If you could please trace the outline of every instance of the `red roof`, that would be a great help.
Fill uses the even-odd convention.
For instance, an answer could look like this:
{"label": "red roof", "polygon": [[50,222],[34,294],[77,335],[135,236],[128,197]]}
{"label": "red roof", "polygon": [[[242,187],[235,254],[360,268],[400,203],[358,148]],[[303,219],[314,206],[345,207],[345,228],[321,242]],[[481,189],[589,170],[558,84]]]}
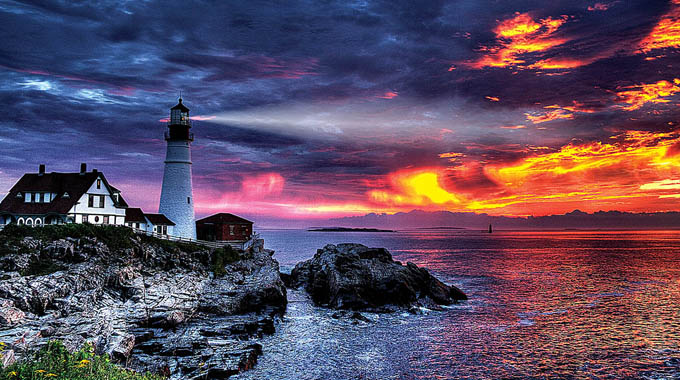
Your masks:
{"label": "red roof", "polygon": [[253,224],[253,222],[238,216],[228,213],[218,213],[196,221],[197,224],[211,223],[216,224]]}
{"label": "red roof", "polygon": [[[105,179],[103,173],[95,171],[82,173],[45,173],[41,175],[37,173],[29,173],[24,175],[10,190],[5,198],[0,203],[0,212],[16,214],[31,214],[35,215],[53,213],[66,214],[91,186],[97,178],[101,177],[105,185],[111,192],[115,192]],[[55,193],[56,197],[50,203],[24,203],[24,192],[42,192]],[[128,207],[126,203],[120,194],[117,207]],[[21,197],[16,196],[21,192]]]}

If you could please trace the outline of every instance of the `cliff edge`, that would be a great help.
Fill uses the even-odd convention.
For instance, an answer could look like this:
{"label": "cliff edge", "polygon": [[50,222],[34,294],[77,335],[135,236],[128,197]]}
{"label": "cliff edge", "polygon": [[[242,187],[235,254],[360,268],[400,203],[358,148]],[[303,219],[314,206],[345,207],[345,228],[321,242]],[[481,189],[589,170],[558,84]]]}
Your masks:
{"label": "cliff edge", "polygon": [[6,344],[4,365],[21,358],[43,346],[50,340],[61,340],[67,348],[74,350],[90,341],[98,353],[106,353],[123,365],[136,370],[160,373],[173,379],[226,378],[253,366],[261,352],[257,337],[274,332],[275,320],[286,311],[286,291],[279,275],[279,266],[260,241],[247,251],[215,250],[192,244],[172,242],[135,234],[125,227],[77,225],[36,227],[9,226],[0,232],[0,341]]}

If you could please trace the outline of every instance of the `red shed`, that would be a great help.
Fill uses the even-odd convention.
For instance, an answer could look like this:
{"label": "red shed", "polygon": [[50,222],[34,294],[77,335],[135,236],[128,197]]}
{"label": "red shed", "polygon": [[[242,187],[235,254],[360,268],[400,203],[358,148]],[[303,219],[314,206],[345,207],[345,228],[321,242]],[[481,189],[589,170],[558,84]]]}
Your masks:
{"label": "red shed", "polygon": [[200,240],[215,241],[248,241],[253,233],[253,222],[229,213],[219,213],[196,221],[197,238]]}

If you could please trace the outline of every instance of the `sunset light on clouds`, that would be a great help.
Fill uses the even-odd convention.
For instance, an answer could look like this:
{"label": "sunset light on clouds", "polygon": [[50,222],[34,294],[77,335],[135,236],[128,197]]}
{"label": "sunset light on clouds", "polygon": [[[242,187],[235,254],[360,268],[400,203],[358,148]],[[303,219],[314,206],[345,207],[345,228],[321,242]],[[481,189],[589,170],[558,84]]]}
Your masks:
{"label": "sunset light on clouds", "polygon": [[[541,4],[471,1],[421,4],[405,1],[391,4],[338,2],[287,6],[285,15],[237,3],[199,4],[187,11],[183,22],[196,28],[177,27],[170,3],[161,7],[142,3],[96,5],[84,3],[70,8],[10,3],[0,10],[9,32],[0,57],[0,93],[7,109],[1,132],[0,196],[24,173],[35,171],[39,163],[50,162],[46,171],[72,171],[81,161],[104,172],[131,202],[153,212],[158,204],[163,165],[165,121],[181,90],[192,115],[194,192],[198,217],[225,210],[257,220],[310,220],[371,213],[393,213],[415,209],[484,212],[496,215],[545,215],[575,210],[680,211],[680,81],[676,66],[680,55],[680,0],[654,2],[576,1]],[[27,46],[45,46],[40,52]]]}

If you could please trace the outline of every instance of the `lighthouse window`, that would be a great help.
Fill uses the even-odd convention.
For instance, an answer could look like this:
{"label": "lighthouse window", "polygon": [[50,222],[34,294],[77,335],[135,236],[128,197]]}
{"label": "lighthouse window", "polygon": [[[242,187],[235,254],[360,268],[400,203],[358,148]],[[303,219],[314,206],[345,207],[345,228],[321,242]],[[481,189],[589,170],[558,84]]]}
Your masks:
{"label": "lighthouse window", "polygon": [[187,197],[187,203],[190,204],[191,202],[191,198],[189,197]]}

